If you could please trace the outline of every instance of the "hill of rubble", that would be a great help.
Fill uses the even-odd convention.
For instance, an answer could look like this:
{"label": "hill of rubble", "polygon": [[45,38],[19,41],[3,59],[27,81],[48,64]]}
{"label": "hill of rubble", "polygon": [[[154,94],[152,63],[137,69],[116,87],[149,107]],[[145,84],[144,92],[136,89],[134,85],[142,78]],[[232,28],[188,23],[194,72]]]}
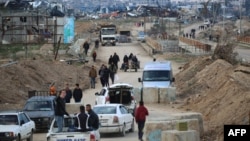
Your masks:
{"label": "hill of rubble", "polygon": [[204,140],[210,140],[223,141],[223,128],[225,124],[249,124],[250,100],[250,67],[239,65],[234,66],[223,60],[219,59],[214,61],[209,57],[200,57],[186,64],[179,73],[175,76],[176,78],[177,95],[185,101],[183,108],[189,111],[189,110],[199,112],[203,114],[204,124],[206,132]]}

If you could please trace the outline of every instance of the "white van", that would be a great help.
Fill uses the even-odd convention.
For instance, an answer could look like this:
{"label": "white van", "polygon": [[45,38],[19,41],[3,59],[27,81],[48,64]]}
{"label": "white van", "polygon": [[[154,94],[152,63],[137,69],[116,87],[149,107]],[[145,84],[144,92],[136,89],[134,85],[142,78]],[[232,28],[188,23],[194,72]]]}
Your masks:
{"label": "white van", "polygon": [[143,88],[149,87],[160,88],[167,88],[172,86],[174,84],[172,84],[175,80],[173,76],[172,67],[171,62],[169,61],[157,61],[155,62],[150,62],[145,64],[143,72],[142,78],[138,78],[138,81],[143,83],[142,84]]}

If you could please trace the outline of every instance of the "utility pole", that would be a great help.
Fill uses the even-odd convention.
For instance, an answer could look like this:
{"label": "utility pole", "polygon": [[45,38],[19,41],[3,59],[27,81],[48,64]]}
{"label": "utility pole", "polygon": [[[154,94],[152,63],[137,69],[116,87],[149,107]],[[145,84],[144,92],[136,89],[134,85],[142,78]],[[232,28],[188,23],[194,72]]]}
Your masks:
{"label": "utility pole", "polygon": [[242,34],[242,2],[241,0],[239,4],[240,16],[240,37]]}

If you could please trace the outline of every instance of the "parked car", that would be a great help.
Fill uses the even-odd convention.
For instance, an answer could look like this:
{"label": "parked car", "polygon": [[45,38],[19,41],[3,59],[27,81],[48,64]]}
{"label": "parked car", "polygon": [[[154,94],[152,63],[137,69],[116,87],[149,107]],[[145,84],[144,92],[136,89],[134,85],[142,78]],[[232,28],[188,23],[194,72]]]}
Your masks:
{"label": "parked car", "polygon": [[99,116],[100,127],[99,129],[100,133],[120,133],[122,137],[126,135],[124,134],[128,131],[133,132],[134,130],[134,119],[131,113],[129,113],[127,109],[124,105],[120,104],[103,104],[99,105],[95,105],[93,108],[94,112]]}
{"label": "parked car", "polygon": [[100,141],[100,135],[99,130],[85,131],[84,132],[79,130],[80,128],[81,127],[77,127],[75,123],[76,121],[74,120],[79,120],[76,116],[71,114],[70,116],[64,116],[64,118],[63,131],[58,133],[58,128],[55,119],[53,119],[53,120],[46,136],[47,137],[47,141]]}
{"label": "parked car", "polygon": [[145,42],[146,36],[146,35],[143,31],[139,31],[141,32],[138,32],[137,41]]}
{"label": "parked car", "polygon": [[95,93],[96,97],[95,103],[96,105],[103,104],[112,104],[110,103],[122,104],[126,106],[130,113],[134,114],[136,107],[136,101],[134,97],[133,88],[134,90],[133,86],[127,83],[116,83],[107,88],[108,87],[101,88],[103,89],[99,92],[101,93]]}
{"label": "parked car", "polygon": [[33,141],[33,134],[35,131],[36,130],[34,121],[31,120],[24,112],[16,111],[1,111],[0,114],[0,141],[10,141],[15,140],[20,141],[25,139],[28,141]]}
{"label": "parked car", "polygon": [[51,123],[54,118],[55,98],[57,97],[53,96],[33,96],[27,100],[23,109],[24,112],[35,122],[37,129],[41,129],[42,130],[47,129],[45,130],[49,129],[49,127]]}

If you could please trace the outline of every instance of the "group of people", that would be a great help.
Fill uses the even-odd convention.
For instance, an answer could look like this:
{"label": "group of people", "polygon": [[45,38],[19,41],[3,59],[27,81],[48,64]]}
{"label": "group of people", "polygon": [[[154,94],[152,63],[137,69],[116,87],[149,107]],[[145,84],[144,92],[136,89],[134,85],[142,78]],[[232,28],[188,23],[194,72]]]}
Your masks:
{"label": "group of people", "polygon": [[[66,103],[70,103],[72,96],[75,102],[76,103],[82,102],[81,101],[83,94],[82,89],[80,88],[78,83],[75,84],[75,88],[73,89],[73,93],[72,91],[69,87],[69,85],[67,82],[65,89],[66,94],[64,99]],[[56,96],[57,94],[55,93],[57,93],[55,85],[55,82],[53,82],[50,87],[50,92],[49,92],[51,96]]]}
{"label": "group of people", "polygon": [[[89,41],[85,41],[83,45],[84,53],[84,55],[88,56],[87,55],[88,51],[90,47],[89,43],[87,42]],[[92,56],[94,63],[96,60],[97,55],[96,51],[93,51]],[[99,39],[95,40],[95,48],[98,49],[99,45],[99,40],[97,40]]]}
{"label": "group of people", "polygon": [[100,68],[98,73],[100,77],[100,82],[101,80],[102,87],[109,87],[109,77],[111,80],[112,84],[114,84],[115,78],[115,76],[117,72],[117,66],[113,63],[115,62],[110,62],[112,63],[108,66],[107,66],[103,64],[102,64],[101,68]]}
{"label": "group of people", "polygon": [[[75,127],[78,127],[77,130],[82,131],[86,131],[97,130],[99,127],[99,118],[95,112],[92,109],[90,104],[87,104],[86,107],[86,111],[88,112],[85,112],[85,108],[82,104],[82,106],[80,106],[80,111],[76,116],[77,119],[75,119]],[[55,114],[55,119],[57,124],[58,130],[57,132],[62,132],[64,123],[64,115],[70,116],[66,110],[65,97],[66,99],[66,91],[65,89],[60,91],[59,96],[56,97]]]}
{"label": "group of people", "polygon": [[[93,111],[90,104],[88,104],[86,105],[86,109],[85,111],[85,106],[81,105],[79,108],[79,113],[75,114],[76,115],[75,118],[74,129],[75,127],[77,128],[73,130],[82,131],[90,131],[99,129],[99,118],[97,114]],[[61,90],[59,94],[56,98],[55,113],[55,119],[57,124],[58,130],[57,132],[61,132],[63,131],[64,119],[64,115],[70,116],[68,112],[66,110],[66,105],[65,101],[66,95],[66,90],[64,89],[65,90]],[[140,101],[135,113],[135,119],[138,126],[138,137],[140,141],[143,141],[143,131],[145,124],[146,120],[146,116],[150,115],[149,114],[148,109],[144,106],[144,102],[142,101]]]}
{"label": "group of people", "polygon": [[130,53],[128,57],[128,55],[124,55],[123,60],[123,62],[120,69],[122,70],[126,68],[126,66],[128,70],[129,62],[130,60],[131,62],[132,63],[137,66],[139,65],[139,61],[136,56],[137,55],[135,55],[132,53]]}

